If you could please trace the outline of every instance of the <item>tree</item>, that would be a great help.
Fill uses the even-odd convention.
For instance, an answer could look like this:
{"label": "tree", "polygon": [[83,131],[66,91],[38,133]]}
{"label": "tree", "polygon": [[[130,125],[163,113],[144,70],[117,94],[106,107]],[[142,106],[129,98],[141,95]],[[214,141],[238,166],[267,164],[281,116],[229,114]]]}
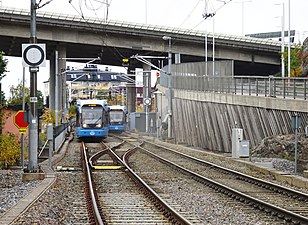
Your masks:
{"label": "tree", "polygon": [[4,59],[4,52],[2,51],[0,51],[0,136],[2,133],[2,123],[3,123],[2,119],[3,115],[2,114],[2,110],[1,110],[5,99],[4,97],[4,93],[2,92],[1,81],[5,76],[7,71],[7,63],[8,63],[7,59]]}
{"label": "tree", "polygon": [[[293,77],[298,77],[302,76],[302,71],[301,67],[302,61],[302,47],[300,44],[296,44],[294,48],[291,48],[290,55],[290,76]],[[283,56],[285,60],[285,69],[287,72],[288,68],[288,51],[284,51]]]}
{"label": "tree", "polygon": [[23,99],[23,93],[25,96],[25,101],[29,103],[30,103],[30,89],[26,87],[25,88],[23,92],[23,87],[22,83],[20,83],[16,86],[10,86],[10,89],[11,97],[9,101],[9,104],[12,105],[22,105]]}
{"label": "tree", "polygon": [[2,90],[0,94],[1,98],[0,102],[2,103],[2,107],[6,106],[7,105],[7,101],[5,95],[5,94]]}
{"label": "tree", "polygon": [[8,60],[6,59],[4,59],[4,52],[2,51],[0,51],[0,83],[3,77],[4,78],[6,74],[4,73],[8,72],[6,67],[7,67]]}
{"label": "tree", "polygon": [[[25,100],[30,106],[30,88],[26,87],[25,88],[23,92],[23,87],[22,83],[20,83],[16,86],[10,86],[10,91],[12,96],[9,102],[7,102],[11,105],[22,105],[23,99],[23,93],[25,96]],[[41,91],[39,89],[37,92],[37,100],[38,98],[37,107],[39,109],[43,109],[44,101],[43,95]]]}

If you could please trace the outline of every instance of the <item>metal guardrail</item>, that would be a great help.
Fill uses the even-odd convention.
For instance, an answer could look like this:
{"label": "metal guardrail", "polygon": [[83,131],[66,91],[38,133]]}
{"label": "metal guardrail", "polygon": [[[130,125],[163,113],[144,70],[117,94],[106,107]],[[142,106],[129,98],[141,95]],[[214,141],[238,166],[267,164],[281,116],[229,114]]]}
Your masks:
{"label": "metal guardrail", "polygon": [[208,92],[225,93],[239,95],[260,96],[267,97],[288,98],[306,100],[308,91],[308,78],[285,78],[270,76],[265,77],[259,76],[172,76],[172,86],[174,89],[178,89],[198,91]]}
{"label": "metal guardrail", "polygon": [[53,128],[53,151],[58,151],[62,145],[64,143],[67,132],[68,127],[69,129],[70,123],[62,123],[64,124],[60,124],[60,125]]}
{"label": "metal guardrail", "polygon": [[[53,138],[52,143],[52,151],[58,150],[63,143],[65,139],[67,132],[68,128],[69,130],[70,123],[63,123],[56,127],[53,127],[52,131],[53,135],[52,133]],[[48,147],[49,147],[49,140],[47,139],[42,147],[39,151],[38,156],[40,157],[44,150]],[[49,131],[47,129],[47,135]]]}
{"label": "metal guardrail", "polygon": [[69,123],[65,123],[61,124],[55,127],[54,128],[53,133],[54,131],[54,137],[56,137],[69,127]]}

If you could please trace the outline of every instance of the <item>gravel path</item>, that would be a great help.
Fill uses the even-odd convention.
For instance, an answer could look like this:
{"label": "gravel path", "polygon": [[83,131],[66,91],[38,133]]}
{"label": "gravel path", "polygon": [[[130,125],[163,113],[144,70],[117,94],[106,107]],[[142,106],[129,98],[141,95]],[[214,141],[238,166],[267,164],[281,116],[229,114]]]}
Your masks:
{"label": "gravel path", "polygon": [[[12,224],[24,225],[29,224],[29,225],[38,224],[50,224],[54,225],[59,224],[89,224],[88,216],[86,207],[85,194],[84,196],[83,174],[80,170],[74,171],[56,172],[57,179],[54,185],[37,201],[16,221]],[[80,166],[80,156],[79,143],[76,141],[71,141],[64,158],[53,167],[61,166],[79,168]]]}
{"label": "gravel path", "polygon": [[58,177],[56,182],[51,189],[50,189],[37,201],[15,222],[13,224],[23,225],[44,224],[54,225],[63,224],[89,224],[87,213],[87,210],[84,203],[84,189],[82,183],[79,181],[83,180],[83,174],[79,172],[68,172],[56,174]]}
{"label": "gravel path", "polygon": [[12,207],[21,199],[29,193],[35,187],[41,182],[39,181],[22,182],[22,177],[23,171],[21,170],[0,170],[0,181],[1,179],[0,188],[0,217],[3,216],[6,211]]}

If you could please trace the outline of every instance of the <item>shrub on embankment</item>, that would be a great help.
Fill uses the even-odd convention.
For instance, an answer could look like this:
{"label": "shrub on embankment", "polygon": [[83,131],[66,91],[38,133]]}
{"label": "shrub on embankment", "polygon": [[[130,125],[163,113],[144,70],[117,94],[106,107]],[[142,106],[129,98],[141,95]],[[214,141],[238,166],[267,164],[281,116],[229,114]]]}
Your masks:
{"label": "shrub on embankment", "polygon": [[6,170],[9,166],[14,165],[17,163],[20,158],[20,154],[21,144],[20,142],[14,134],[10,133],[5,133],[0,136],[0,168],[5,168]]}

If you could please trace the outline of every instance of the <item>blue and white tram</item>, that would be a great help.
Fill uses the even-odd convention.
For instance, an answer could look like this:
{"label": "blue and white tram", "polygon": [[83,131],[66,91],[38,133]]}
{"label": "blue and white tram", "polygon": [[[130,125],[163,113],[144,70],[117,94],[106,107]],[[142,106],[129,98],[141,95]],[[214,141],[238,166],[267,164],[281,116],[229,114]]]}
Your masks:
{"label": "blue and white tram", "polygon": [[110,120],[109,131],[115,133],[120,133],[126,130],[127,128],[127,116],[128,112],[126,106],[116,105],[111,105],[110,108]]}
{"label": "blue and white tram", "polygon": [[88,99],[86,100],[77,100],[76,107],[76,135],[78,139],[89,138],[93,138],[102,139],[108,137],[109,123],[110,120],[109,115],[110,110],[106,100]]}

